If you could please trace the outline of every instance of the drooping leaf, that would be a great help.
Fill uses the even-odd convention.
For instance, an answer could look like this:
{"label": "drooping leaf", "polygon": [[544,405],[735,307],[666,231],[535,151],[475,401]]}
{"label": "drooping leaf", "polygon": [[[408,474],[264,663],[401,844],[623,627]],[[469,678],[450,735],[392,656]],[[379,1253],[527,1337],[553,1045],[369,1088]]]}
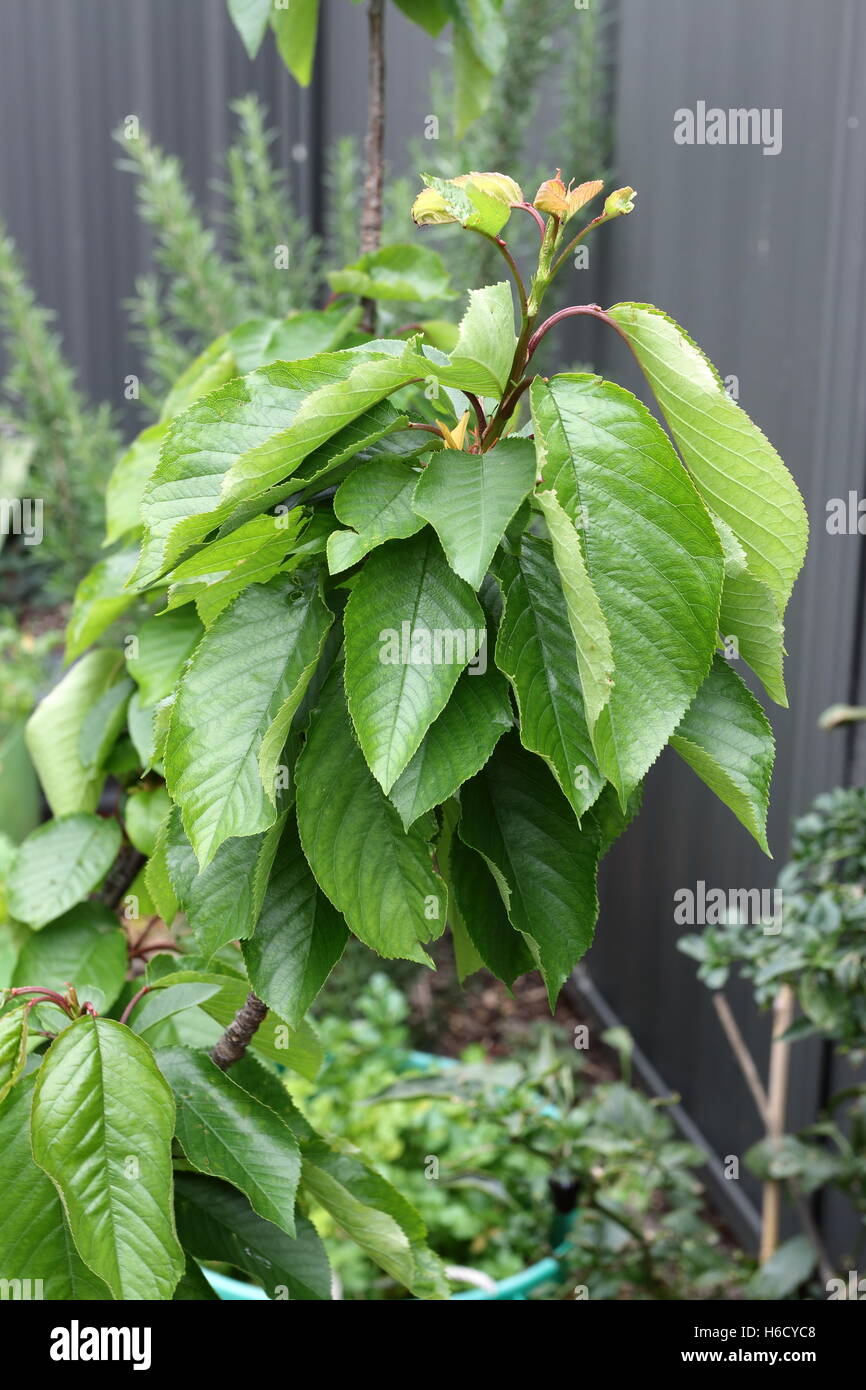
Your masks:
{"label": "drooping leaf", "polygon": [[290,814],[283,830],[261,912],[250,937],[244,942],[243,953],[253,991],[292,1027],[298,1026],[343,951],[348,934],[344,921],[317,885],[302,851],[295,819]]}
{"label": "drooping leaf", "polygon": [[719,622],[722,639],[734,638],[739,655],[756,674],[770,697],[784,708],[788,703],[784,680],[784,627],[770,588],[747,571],[737,575],[727,574],[722,591]]}
{"label": "drooping leaf", "polygon": [[332,1152],[320,1139],[302,1142],[303,1165],[301,1183],[306,1195],[330,1213],[339,1226],[385,1271],[423,1300],[448,1297],[447,1284],[435,1258],[426,1246],[426,1228],[415,1210],[392,1185],[354,1154]]}
{"label": "drooping leaf", "polygon": [[428,728],[444,708],[462,670],[476,656],[484,636],[484,614],[467,584],[450,569],[433,532],[427,528],[416,536],[380,547],[369,557],[350,596],[344,616],[346,660],[346,693],[354,727],[369,767],[386,793],[390,789],[420,744]]}
{"label": "drooping leaf", "polygon": [[51,1180],[34,1161],[30,1144],[30,1117],[36,1073],[22,1078],[0,1109],[0,1267],[6,1280],[30,1281],[31,1297],[38,1297],[36,1281],[41,1281],[43,1297],[49,1301],[108,1301],[111,1297],[108,1288],[85,1264],[79,1255],[66,1224],[60,1198]]}
{"label": "drooping leaf", "polygon": [[412,500],[420,475],[405,461],[386,456],[371,461],[354,470],[340,486],[334,498],[334,512],[337,518],[353,530],[336,530],[327,539],[327,555],[330,574],[336,574],[358,563],[367,553],[388,540],[408,538],[420,530],[424,523],[413,507]]}
{"label": "drooping leaf", "polygon": [[623,302],[608,312],[626,337],[655,394],[683,458],[708,506],[729,525],[745,550],[753,577],[770,587],[781,615],[803,562],[808,538],[808,517],[796,484],[770,442],[727,392],[712,364],[676,323],[652,306]]}
{"label": "drooping leaf", "polygon": [[391,244],[376,251],[362,255],[358,261],[343,269],[330,271],[327,278],[334,293],[346,293],[374,300],[420,302],[453,298],[449,275],[441,256],[430,248],[409,244]]}
{"label": "drooping leaf", "polygon": [[85,898],[103,879],[114,861],[120,845],[121,834],[118,822],[83,813],[52,820],[31,833],[19,848],[8,884],[9,907],[13,917],[38,930]]}
{"label": "drooping leaf", "polygon": [[601,772],[617,787],[623,804],[664,746],[707,674],[715,645],[723,570],[722,550],[715,527],[663,430],[635,397],[615,385],[584,374],[535,381],[531,391],[536,440],[543,457],[543,478],[573,522],[581,528],[586,569],[609,631],[615,672],[613,688],[596,722],[593,742]]}
{"label": "drooping leaf", "polygon": [[243,42],[250,60],[255,58],[266,33],[274,0],[228,0],[228,11],[237,31]]}
{"label": "drooping leaf", "polygon": [[318,28],[319,0],[285,0],[280,6],[272,8],[270,18],[281,58],[296,81],[303,87],[309,86],[312,74]]}
{"label": "drooping leaf", "polygon": [[38,1073],[33,1102],[31,1137],[34,1157],[59,1189],[75,1244],[83,1259],[119,1300],[169,1299],[185,1264],[175,1233],[171,1205],[171,1144],[175,1108],[168,1085],[158,1071],[149,1048],[127,1028],[111,1019],[83,1016],[54,1040]]}
{"label": "drooping leaf", "polygon": [[255,1212],[291,1235],[295,1234],[295,1200],[300,1174],[300,1155],[294,1135],[274,1111],[239,1086],[208,1057],[186,1048],[177,1047],[158,1051],[157,1063],[174,1091],[177,1112],[175,1135],[188,1161],[201,1172],[224,1179],[246,1194]]}
{"label": "drooping leaf", "polygon": [[523,749],[515,735],[501,740],[486,767],[461,791],[460,837],[467,846],[483,856],[495,878],[513,926],[523,935],[529,950],[544,979],[552,1006],[565,979],[591,944],[598,908],[596,873],[599,851],[597,835],[589,827],[578,828],[572,810],[542,761]]}
{"label": "drooping leaf", "polygon": [[77,812],[93,812],[97,806],[104,776],[99,766],[85,766],[80,756],[79,745],[82,728],[88,712],[117,678],[122,661],[115,652],[97,649],[82,656],[41,702],[29,719],[26,729],[26,744],[52,812],[58,817]]}
{"label": "drooping leaf", "polygon": [[68,982],[73,984],[82,1003],[88,1000],[94,990],[100,993],[105,1008],[110,1008],[123,988],[127,964],[127,944],[124,931],[120,928],[116,916],[107,907],[95,902],[86,902],[75,907],[37,933],[28,936],[18,957],[12,979],[15,987],[38,986],[62,992]]}
{"label": "drooping leaf", "polygon": [[767,855],[766,823],[774,755],[774,741],[771,728],[760,705],[726,660],[717,654],[710,672],[671,739],[672,746],[753,835]]}
{"label": "drooping leaf", "polygon": [[536,467],[535,451],[529,439],[504,440],[485,453],[477,455],[446,449],[434,456],[422,475],[415,492],[414,507],[436,530],[451,567],[476,590],[480,587],[503,533],[533,486]]}
{"label": "drooping leaf", "polygon": [[578,532],[560,504],[554,492],[545,491],[538,494],[538,500],[546,521],[575,645],[585,713],[590,733],[594,733],[601,712],[609,700],[613,679],[613,656],[609,631],[596,594],[588,575]]}
{"label": "drooping leaf", "polygon": [[483,766],[502,734],[514,724],[506,683],[493,668],[484,671],[468,670],[461,675],[445,708],[429,728],[420,746],[391,789],[389,799],[396,808],[407,830],[425,813],[446,800]]}
{"label": "drooping leaf", "polygon": [[240,1268],[259,1280],[271,1298],[307,1301],[321,1301],[330,1299],[331,1274],[322,1242],[311,1223],[303,1218],[297,1220],[297,1235],[293,1239],[271,1222],[259,1217],[242,1194],[226,1183],[197,1174],[179,1172],[174,1180],[178,1229],[184,1245],[199,1259],[224,1262]]}
{"label": "drooping leaf", "polygon": [[296,768],[297,818],[302,847],[317,882],[360,940],[385,957],[400,957],[425,963],[429,960],[420,943],[442,934],[445,924],[446,893],[432,866],[430,849],[419,827],[405,832],[397,813],[371,775],[354,738],[343,693],[340,670],[333,671],[322,693],[322,701]]}
{"label": "drooping leaf", "polygon": [[87,711],[82,722],[79,738],[78,752],[81,763],[85,769],[94,771],[106,767],[109,757],[126,723],[126,713],[130,697],[135,689],[133,681],[118,671],[118,678],[104,691]]}
{"label": "drooping leaf", "polygon": [[264,787],[258,764],[262,745],[273,723],[303,696],[331,616],[314,589],[301,590],[289,576],[278,576],[265,585],[255,585],[241,593],[205,633],[191,659],[173,707],[165,757],[166,780],[171,797],[181,808],[185,828],[202,868],[206,868],[225,839],[256,834],[270,826],[277,815],[274,804]]}
{"label": "drooping leaf", "polygon": [[444,829],[437,846],[439,866],[449,888],[449,923],[454,934],[455,922],[461,926],[480,961],[510,988],[516,978],[534,969],[534,961],[523,938],[510,922],[502,896],[483,857],[467,847],[457,833],[458,809],[450,802],[452,809],[446,808]]}
{"label": "drooping leaf", "polygon": [[505,589],[505,606],[496,641],[495,661],[512,683],[520,712],[519,732],[525,748],[540,755],[550,767],[579,819],[597,798],[605,780],[598,769],[587,724],[577,661],[565,598],[551,548],[548,542],[526,533],[522,539],[518,564]]}
{"label": "drooping leaf", "polygon": [[120,550],[97,562],[77,587],[67,628],[65,658],[67,662],[72,661],[101,636],[110,625],[128,608],[135,598],[134,593],[124,587],[135,564],[136,554],[135,550]]}
{"label": "drooping leaf", "polygon": [[254,836],[225,840],[205,869],[199,872],[197,859],[181,824],[179,812],[175,807],[165,828],[165,872],[178,902],[184,911],[203,959],[207,961],[227,943],[247,938],[252,932],[260,912],[282,826],[282,817],[266,831]]}

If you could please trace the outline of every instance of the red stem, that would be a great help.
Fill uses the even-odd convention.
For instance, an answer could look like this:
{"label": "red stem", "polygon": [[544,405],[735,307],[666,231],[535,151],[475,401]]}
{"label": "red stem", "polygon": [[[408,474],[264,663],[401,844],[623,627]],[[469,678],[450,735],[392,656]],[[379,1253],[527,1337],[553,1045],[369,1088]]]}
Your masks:
{"label": "red stem", "polygon": [[126,1024],[128,1019],[136,1005],[143,996],[150,991],[153,987],[149,985],[144,985],[131,999],[122,1013],[119,1020],[120,1024]]}
{"label": "red stem", "polygon": [[614,329],[624,340],[628,341],[618,324],[598,305],[592,305],[570,306],[558,311],[549,317],[533,334],[528,342],[526,362],[529,361],[540,342],[549,330],[559,322],[569,317],[582,315],[596,318]]}

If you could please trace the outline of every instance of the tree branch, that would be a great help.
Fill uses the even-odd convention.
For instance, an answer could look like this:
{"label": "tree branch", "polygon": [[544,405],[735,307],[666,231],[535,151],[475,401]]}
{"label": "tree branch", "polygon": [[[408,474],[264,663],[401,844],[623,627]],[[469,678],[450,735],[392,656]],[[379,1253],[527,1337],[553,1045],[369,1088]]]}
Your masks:
{"label": "tree branch", "polygon": [[[385,85],[384,0],[368,0],[368,99],[365,150],[366,166],[363,203],[360,226],[360,249],[362,255],[377,251],[380,243],[382,220],[382,199],[384,175]],[[374,335],[376,326],[376,305],[374,300],[364,300],[363,329]]]}
{"label": "tree branch", "polygon": [[243,1057],[252,1039],[268,1012],[267,1005],[251,990],[245,1002],[214,1047],[210,1055],[212,1059],[221,1070],[226,1071],[235,1062]]}

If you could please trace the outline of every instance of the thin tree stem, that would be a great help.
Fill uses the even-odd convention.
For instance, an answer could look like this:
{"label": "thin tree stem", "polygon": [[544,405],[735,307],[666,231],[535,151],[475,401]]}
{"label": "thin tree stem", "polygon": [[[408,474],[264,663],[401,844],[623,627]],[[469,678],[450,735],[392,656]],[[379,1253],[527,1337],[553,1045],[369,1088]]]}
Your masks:
{"label": "thin tree stem", "polygon": [[754,1101],[765,1130],[769,1128],[769,1108],[767,1095],[760,1078],[757,1067],[745,1041],[724,994],[720,992],[713,994],[712,1001],[725,1033]]}
{"label": "thin tree stem", "polygon": [[143,985],[137,992],[128,1003],[121,1015],[119,1021],[122,1024],[126,1024],[132,1012],[137,1004],[144,995],[150,991],[153,987],[149,985]]}
{"label": "thin tree stem", "polygon": [[[768,1107],[767,1137],[771,1144],[778,1143],[783,1134],[787,1101],[790,1057],[790,1043],[782,1040],[793,1019],[795,1000],[793,988],[786,984],[781,986],[774,1002],[773,1015],[773,1030],[767,1091]],[[777,1180],[764,1183],[762,1209],[762,1224],[760,1258],[761,1265],[770,1258],[778,1247],[781,1215],[781,1185]]]}
{"label": "thin tree stem", "polygon": [[[360,247],[362,255],[377,251],[380,243],[382,222],[382,199],[384,175],[385,83],[384,0],[368,0],[368,100],[365,151],[366,166],[363,204],[360,227]],[[364,331],[375,334],[376,322],[376,306],[374,300],[364,300]]]}

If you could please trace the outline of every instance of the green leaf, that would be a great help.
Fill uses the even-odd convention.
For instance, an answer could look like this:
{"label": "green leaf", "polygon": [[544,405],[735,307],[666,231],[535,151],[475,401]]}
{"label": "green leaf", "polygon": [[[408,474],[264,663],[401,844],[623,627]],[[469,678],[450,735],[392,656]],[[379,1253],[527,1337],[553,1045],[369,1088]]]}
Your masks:
{"label": "green leaf", "polygon": [[294,313],[283,319],[254,318],[241,324],[229,334],[228,342],[240,373],[247,373],[275,360],[296,361],[337,349],[360,317],[360,308],[336,304],[325,310],[314,310]]}
{"label": "green leaf", "polygon": [[143,1037],[151,1030],[164,1021],[203,1003],[219,991],[220,986],[215,983],[208,984],[191,982],[164,986],[150,991],[136,1006],[129,1020],[129,1025],[135,1033]]}
{"label": "green leaf", "polygon": [[575,646],[584,704],[584,710],[590,732],[593,736],[601,712],[608,702],[613,682],[613,658],[610,635],[598,599],[588,575],[578,532],[561,506],[554,492],[540,492],[538,499],[547,524]]}
{"label": "green leaf", "polygon": [[381,301],[396,301],[421,302],[453,298],[449,275],[441,256],[429,248],[408,244],[390,244],[375,252],[363,254],[358,261],[343,269],[330,271],[327,278],[333,291]]}
{"label": "green leaf", "polygon": [[301,86],[307,87],[311,81],[315,51],[318,26],[319,0],[286,0],[279,8],[272,8],[270,18],[280,56],[291,74]]}
{"label": "green leaf", "polygon": [[586,719],[573,636],[562,586],[549,543],[526,533],[522,538],[518,565],[505,589],[505,605],[496,642],[495,661],[512,683],[520,712],[520,738],[525,747],[546,760],[579,820],[597,798],[605,781],[597,767]]}
{"label": "green leaf", "polygon": [[164,844],[166,875],[195,935],[197,945],[204,960],[208,960],[227,943],[250,937],[261,910],[268,880],[282,827],[281,817],[267,831],[257,835],[224,841],[208,866],[200,873],[194,852],[181,824],[179,811],[175,807],[165,829]]}
{"label": "green leaf", "polygon": [[38,986],[62,992],[68,982],[73,984],[82,1003],[87,1001],[94,990],[101,996],[104,1008],[110,1008],[120,994],[125,980],[127,964],[127,941],[115,915],[106,907],[96,901],[79,904],[36,934],[29,935],[23,946],[15,966],[12,982],[15,987]]}
{"label": "green leaf", "polygon": [[154,706],[173,692],[186,664],[203,632],[202,624],[190,609],[183,612],[162,613],[148,618],[137,631],[135,645],[127,656],[127,668],[139,687],[141,703],[145,706]]}
{"label": "green leaf", "polygon": [[345,923],[319,888],[303,854],[294,817],[290,816],[283,831],[261,912],[251,935],[242,948],[252,990],[293,1028],[300,1023],[343,951],[348,935]]}
{"label": "green leaf", "polygon": [[502,740],[484,770],[461,791],[460,839],[486,859],[505,902],[512,925],[523,935],[529,950],[544,979],[553,1007],[561,985],[591,944],[598,910],[596,871],[599,854],[598,836],[588,827],[577,827],[571,808],[543,763],[522,748],[515,735]]}
{"label": "green leaf", "polygon": [[101,636],[117,617],[125,611],[135,599],[135,594],[124,587],[135,565],[136,555],[135,550],[120,550],[97,562],[77,587],[66,633],[65,659],[69,663]]}
{"label": "green leaf", "polygon": [[[165,756],[166,781],[173,800],[181,807],[184,825],[202,868],[206,868],[223,842],[231,837],[252,835],[269,827],[276,817],[275,805],[265,790],[259,768],[260,753],[274,720],[285,733],[286,711],[296,708],[310,679],[331,615],[314,589],[300,590],[288,576],[279,576],[265,585],[255,585],[241,593],[204,634],[190,661],[173,707]],[[270,739],[262,757],[280,756]]]}
{"label": "green leaf", "polygon": [[30,1117],[36,1073],[23,1077],[0,1109],[0,1265],[5,1280],[19,1280],[42,1281],[42,1296],[49,1301],[109,1301],[111,1296],[106,1285],[91,1272],[80,1257],[67,1227],[60,1199],[54,1185],[33,1159],[30,1142]]}
{"label": "green leaf", "polygon": [[53,1180],[60,1193],[76,1247],[89,1267],[108,1285],[115,1298],[125,1300],[169,1299],[185,1264],[175,1235],[171,1204],[171,1145],[175,1108],[168,1085],[161,1076],[146,1045],[128,1029],[113,1020],[83,1016],[54,1040],[39,1071],[33,1101],[31,1136],[34,1158]]}
{"label": "green leaf", "polygon": [[160,449],[168,429],[168,421],[162,421],[142,431],[114,466],[106,487],[106,546],[140,529],[140,506],[146,484],[158,461]]}
{"label": "green leaf", "polygon": [[28,1026],[29,1010],[25,1005],[14,1009],[0,1017],[0,1106],[5,1099],[20,1075],[26,1063],[28,1047]]}
{"label": "green leaf", "polygon": [[385,456],[371,461],[354,470],[342,483],[335,494],[333,506],[336,517],[352,531],[336,530],[328,537],[327,552],[329,571],[334,575],[356,564],[370,551],[389,540],[409,538],[422,528],[423,520],[414,511],[412,500],[420,475],[406,461]]}
{"label": "green leaf", "polygon": [[789,706],[784,681],[784,627],[770,588],[746,572],[738,575],[727,574],[722,591],[719,626],[723,638],[735,637],[739,656],[751,667],[771,698],[783,707]]}
{"label": "green leaf", "polygon": [[547,386],[538,378],[531,389],[537,443],[543,460],[543,479],[573,522],[581,528],[587,573],[609,630],[615,673],[613,688],[596,724],[593,742],[601,772],[616,786],[623,804],[665,745],[707,673],[715,646],[723,571],[722,547],[712,522],[664,432],[642,404],[628,392],[596,377],[576,375],[553,378]]}
{"label": "green leaf", "polygon": [[135,688],[130,679],[118,673],[120,677],[104,691],[86,713],[82,722],[78,749],[81,762],[86,769],[103,769],[116,742],[126,724],[126,716],[129,699]]}
{"label": "green leaf", "polygon": [[716,655],[709,674],[671,739],[671,745],[707,785],[733,812],[767,854],[766,822],[774,757],[774,740],[771,728],[762,709],[749,690],[723,657]]}
{"label": "green leaf", "polygon": [[350,1238],[389,1274],[418,1296],[426,1299],[447,1297],[447,1285],[425,1245],[426,1229],[416,1211],[393,1186],[355,1155],[331,1152],[320,1139],[302,1143],[303,1164],[301,1181],[304,1193],[329,1213]]}
{"label": "green leaf", "polygon": [[454,20],[453,63],[456,138],[460,141],[468,128],[485,110],[494,87],[494,81],[505,59],[506,33],[502,20],[500,0],[447,0]]}
{"label": "green leaf", "polygon": [[189,1256],[186,1260],[185,1270],[175,1288],[171,1301],[221,1301],[196,1263]]}
{"label": "green leaf", "polygon": [[453,180],[422,174],[423,181],[427,187],[435,191],[443,201],[448,213],[465,228],[477,231],[489,238],[496,237],[510,217],[511,208],[506,200],[492,195],[471,182],[457,183]]}
{"label": "green leaf", "polygon": [[817,1263],[817,1255],[813,1244],[807,1236],[801,1235],[785,1241],[752,1277],[746,1286],[745,1293],[750,1299],[779,1301],[790,1297],[810,1277]]}
{"label": "green leaf", "polygon": [[[174,422],[162,448],[159,463],[148,482],[140,507],[146,533],[142,553],[133,579],[141,588],[153,582],[191,547],[235,513],[238,505],[260,503],[249,515],[281,500],[268,489],[301,477],[308,483],[357,451],[356,437],[348,439],[343,454],[320,461],[319,469],[301,469],[305,460],[335,435],[404,384],[435,372],[434,365],[401,342],[397,353],[367,347],[331,353],[296,363],[276,362],[228,383],[191,407]],[[378,434],[394,429],[394,415],[386,414]]]}
{"label": "green leaf", "polygon": [[291,1235],[295,1234],[294,1210],[301,1165],[297,1142],[293,1134],[276,1113],[241,1088],[208,1057],[177,1046],[157,1052],[157,1063],[174,1090],[177,1112],[175,1135],[188,1161],[200,1171],[222,1178],[245,1193],[255,1212]]}
{"label": "green leaf", "polygon": [[312,1223],[298,1218],[296,1238],[292,1238],[272,1223],[258,1216],[243,1195],[227,1184],[197,1174],[177,1173],[175,1181],[176,1205],[178,1229],[184,1245],[199,1259],[217,1261],[238,1267],[259,1280],[271,1298],[308,1301],[330,1300],[331,1274],[324,1248]]}
{"label": "green leaf", "polygon": [[423,28],[434,38],[439,36],[451,17],[448,7],[442,0],[394,0],[397,5],[407,16],[411,20]]}
{"label": "green leaf", "polygon": [[441,372],[440,379],[444,382],[479,394],[498,398],[503,395],[508,384],[517,341],[514,329],[514,308],[511,287],[506,281],[469,292],[469,305],[460,324],[457,342],[450,356],[450,368]]}
{"label": "green leaf", "polygon": [[196,401],[217,389],[225,383],[238,375],[238,369],[229,345],[229,334],[222,334],[208,345],[185,370],[177,380],[163,403],[160,419],[161,423],[169,422],[186,410]]}
{"label": "green leaf", "polygon": [[462,670],[474,659],[484,639],[484,615],[469,586],[449,568],[433,532],[426,529],[417,536],[381,547],[368,558],[350,596],[345,610],[346,692],[354,726],[369,767],[384,790],[388,792],[421,743],[425,733],[446,704]]}
{"label": "green leaf", "polygon": [[171,802],[163,785],[152,787],[131,788],[126,800],[123,815],[126,832],[133,846],[146,856],[151,856],[155,850],[158,833],[161,825],[171,808]]}
{"label": "green leaf", "polygon": [[499,889],[482,856],[467,847],[457,834],[457,814],[446,810],[445,828],[438,844],[438,861],[449,890],[449,922],[454,933],[455,922],[461,925],[472,947],[484,965],[510,988],[517,977],[532,970],[534,962],[523,938],[511,924]]}
{"label": "green leaf", "polygon": [[656,396],[685,463],[708,506],[729,525],[746,552],[753,577],[770,587],[781,615],[804,559],[809,532],[805,506],[795,483],[773,446],[726,391],[714,367],[677,324],[652,306],[624,302],[608,311],[627,339]]}
{"label": "green leaf", "polygon": [[268,582],[281,569],[287,555],[294,550],[307,519],[299,508],[277,516],[265,515],[254,518],[228,534],[203,547],[164,578],[170,585],[167,608],[171,610],[194,599],[201,621],[208,627],[235,595],[251,584]]}
{"label": "green leaf", "polygon": [[81,813],[48,822],[31,833],[19,848],[8,884],[9,909],[14,917],[35,929],[39,929],[85,898],[103,879],[113,863],[120,846],[121,832],[116,821]]}
{"label": "green leaf", "polygon": [[79,742],[83,725],[89,710],[116,680],[120,665],[117,653],[98,649],[83,656],[39,704],[26,725],[26,743],[50,807],[57,817],[80,811],[89,812],[96,810],[104,776],[100,768],[84,766],[79,753]]}
{"label": "green leaf", "polygon": [[424,471],[416,488],[414,506],[417,513],[431,523],[438,535],[453,570],[476,590],[480,587],[504,531],[533,486],[536,466],[534,447],[529,440],[514,439],[501,442],[485,453],[477,455],[446,449],[435,455]]}
{"label": "green leaf", "polygon": [[419,944],[441,934],[445,924],[446,888],[433,870],[431,851],[420,828],[405,833],[397,813],[372,777],[354,739],[344,699],[339,670],[335,670],[323,689],[321,709],[315,718],[296,768],[297,817],[302,847],[318,883],[359,939],[385,957],[400,957],[428,964],[428,956]]}
{"label": "green leaf", "polygon": [[445,708],[428,730],[420,746],[391,789],[389,799],[400,815],[406,830],[428,811],[448,799],[468,779],[477,773],[490,756],[498,740],[514,723],[507,685],[494,668],[484,672],[469,670],[461,675]]}
{"label": "green leaf", "polygon": [[228,0],[228,11],[234,25],[243,42],[250,60],[255,58],[264,38],[273,6],[273,0]]}

